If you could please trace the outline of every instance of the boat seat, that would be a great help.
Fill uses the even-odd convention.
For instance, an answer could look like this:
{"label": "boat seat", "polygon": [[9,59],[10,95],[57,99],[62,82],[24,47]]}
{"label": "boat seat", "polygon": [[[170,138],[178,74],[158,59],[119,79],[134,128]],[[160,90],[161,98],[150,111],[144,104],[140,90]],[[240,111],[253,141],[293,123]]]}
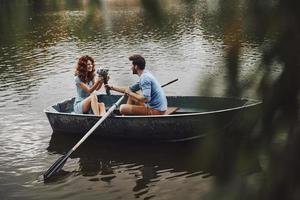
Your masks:
{"label": "boat seat", "polygon": [[177,107],[168,107],[165,113],[165,115],[169,115],[175,112],[180,108]]}

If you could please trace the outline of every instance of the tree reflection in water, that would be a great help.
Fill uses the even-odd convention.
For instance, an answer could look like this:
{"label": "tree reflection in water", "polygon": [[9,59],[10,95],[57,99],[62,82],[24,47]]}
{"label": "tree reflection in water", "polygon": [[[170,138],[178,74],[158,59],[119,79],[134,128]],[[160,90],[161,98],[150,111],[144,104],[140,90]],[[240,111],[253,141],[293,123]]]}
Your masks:
{"label": "tree reflection in water", "polygon": [[[239,75],[241,43],[243,42],[243,34],[257,42],[263,54],[263,58],[261,62],[257,64],[258,68],[257,73],[252,76],[246,77],[248,83],[247,87],[253,87],[263,99],[264,105],[260,128],[249,134],[250,137],[245,140],[240,137],[232,137],[231,145],[226,145],[227,148],[220,147],[227,151],[229,146],[234,153],[224,160],[224,165],[220,167],[218,179],[222,185],[223,189],[231,185],[235,186],[231,193],[224,192],[221,188],[220,193],[213,195],[214,198],[235,197],[233,199],[300,199],[300,194],[297,192],[300,185],[299,172],[300,162],[298,158],[298,152],[300,152],[299,94],[300,80],[300,59],[299,55],[300,49],[300,5],[299,1],[293,0],[265,1],[246,1],[230,0],[219,2],[219,11],[215,17],[219,17],[219,25],[223,27],[224,35],[224,42],[228,45],[225,51],[227,74],[228,72],[228,95],[242,95],[246,88],[243,84],[245,80],[245,76],[241,79]],[[234,175],[234,170],[241,160],[245,160],[249,154],[244,151],[253,152],[259,159],[264,169],[254,181],[250,180],[243,185],[236,184],[239,182]],[[281,71],[279,77],[272,81],[272,71],[280,65]],[[244,132],[242,128],[235,135],[239,135]],[[258,86],[253,85],[254,82],[260,82]],[[246,142],[246,146],[241,147],[241,144]]]}

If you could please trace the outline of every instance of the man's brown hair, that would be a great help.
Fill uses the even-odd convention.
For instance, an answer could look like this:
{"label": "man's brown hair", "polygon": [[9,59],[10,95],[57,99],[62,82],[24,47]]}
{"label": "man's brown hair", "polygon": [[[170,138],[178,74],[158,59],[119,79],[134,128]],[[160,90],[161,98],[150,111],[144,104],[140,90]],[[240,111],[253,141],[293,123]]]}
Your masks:
{"label": "man's brown hair", "polygon": [[145,60],[141,55],[136,54],[129,57],[130,62],[131,60],[133,65],[137,65],[139,69],[144,70],[145,68],[146,63]]}

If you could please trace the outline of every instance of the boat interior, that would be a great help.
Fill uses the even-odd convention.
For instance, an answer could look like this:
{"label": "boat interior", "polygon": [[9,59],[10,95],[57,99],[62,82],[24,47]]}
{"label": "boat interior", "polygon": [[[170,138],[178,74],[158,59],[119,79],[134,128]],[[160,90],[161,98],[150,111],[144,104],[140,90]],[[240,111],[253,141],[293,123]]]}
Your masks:
{"label": "boat interior", "polygon": [[[259,102],[254,100],[234,98],[220,97],[213,97],[191,96],[167,96],[168,104],[169,109],[167,114],[171,115],[174,114],[187,114],[205,112],[217,111],[236,108]],[[45,109],[50,112],[69,113],[73,113],[73,106],[75,98],[72,98],[56,104]],[[109,109],[122,95],[109,95],[111,96],[103,95],[98,95],[99,101],[105,103],[107,109]],[[114,110],[114,115],[120,115],[118,108]],[[127,99],[126,98],[120,103],[126,103]]]}

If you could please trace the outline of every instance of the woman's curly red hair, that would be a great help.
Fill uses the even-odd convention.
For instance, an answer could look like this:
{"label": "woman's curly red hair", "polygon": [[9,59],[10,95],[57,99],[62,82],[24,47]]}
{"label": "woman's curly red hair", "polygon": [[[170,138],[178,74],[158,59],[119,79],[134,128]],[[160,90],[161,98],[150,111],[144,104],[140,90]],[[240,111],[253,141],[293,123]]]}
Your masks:
{"label": "woman's curly red hair", "polygon": [[[93,58],[87,55],[80,57],[77,64],[75,71],[75,75],[79,77],[82,82],[87,83],[94,79],[95,73],[95,63]],[[87,69],[87,64],[89,60],[90,60],[93,66],[93,68],[91,72],[90,73]]]}

